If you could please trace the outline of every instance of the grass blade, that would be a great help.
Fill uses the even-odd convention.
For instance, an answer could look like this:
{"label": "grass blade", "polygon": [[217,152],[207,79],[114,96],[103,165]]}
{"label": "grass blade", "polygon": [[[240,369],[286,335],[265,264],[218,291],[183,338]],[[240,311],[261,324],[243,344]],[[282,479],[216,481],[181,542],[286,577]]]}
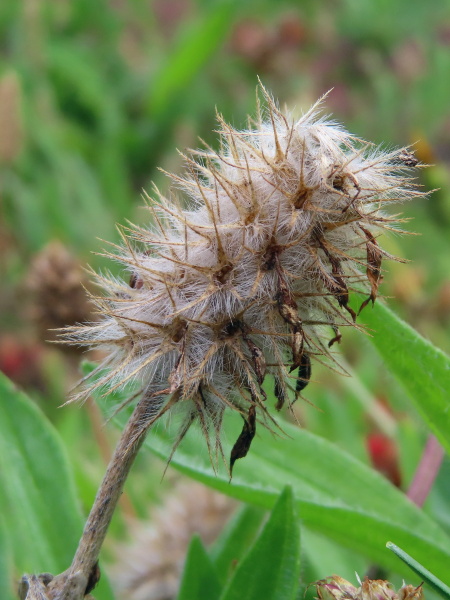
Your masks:
{"label": "grass blade", "polygon": [[450,600],[450,588],[441,581],[422,565],[403,550],[391,542],[388,542],[385,546],[393,552],[403,561],[432,588],[441,595],[448,600]]}

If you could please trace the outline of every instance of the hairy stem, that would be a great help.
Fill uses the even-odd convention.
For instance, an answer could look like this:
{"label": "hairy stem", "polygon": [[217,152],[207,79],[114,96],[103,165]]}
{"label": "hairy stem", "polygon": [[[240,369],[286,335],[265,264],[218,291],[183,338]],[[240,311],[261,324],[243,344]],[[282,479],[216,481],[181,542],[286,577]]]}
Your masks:
{"label": "hairy stem", "polygon": [[122,493],[123,487],[132,465],[145,438],[151,421],[149,414],[149,400],[144,397],[136,406],[123,432],[112,457],[90,513],[71,566],[64,572],[54,578],[48,585],[47,592],[48,600],[82,600],[85,596],[96,584],[100,576],[97,564],[100,551],[117,504]]}
{"label": "hairy stem", "polygon": [[[103,460],[105,465],[108,465],[112,456],[112,452],[104,427],[104,422],[102,416],[101,410],[92,397],[90,397],[86,403],[86,407],[91,424],[93,433],[98,445]],[[126,492],[123,492],[121,497],[119,503],[124,515],[127,517],[136,518],[136,512],[130,499]]]}

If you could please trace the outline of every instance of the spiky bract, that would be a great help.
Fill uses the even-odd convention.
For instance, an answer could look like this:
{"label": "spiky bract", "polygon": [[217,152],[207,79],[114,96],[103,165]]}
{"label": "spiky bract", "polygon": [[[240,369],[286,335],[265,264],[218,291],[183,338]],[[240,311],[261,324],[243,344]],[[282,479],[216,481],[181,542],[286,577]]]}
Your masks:
{"label": "spiky bract", "polygon": [[273,380],[278,410],[304,388],[310,378],[311,362],[336,363],[329,349],[341,337],[340,326],[355,327],[356,314],[349,304],[350,291],[367,288],[368,297],[362,306],[376,299],[383,257],[392,258],[379,247],[377,239],[382,230],[395,228],[400,219],[384,214],[384,207],[422,194],[411,186],[408,172],[415,161],[405,149],[387,152],[350,135],[344,128],[318,114],[318,104],[297,121],[282,113],[263,89],[266,104],[246,131],[237,131],[220,119],[220,150],[194,151],[186,157],[187,175],[170,177],[185,194],[184,209],[175,194],[168,198],[155,189],[155,200],[148,203],[152,224],[147,228],[134,226],[123,231],[124,244],[114,256],[132,273],[129,284],[111,277],[98,277],[106,296],[95,299],[103,321],[70,330],[65,336],[74,342],[106,349],[108,354],[103,364],[110,370],[89,388],[119,389],[131,380],[138,381],[141,395],[148,400],[148,425],[176,406],[184,412],[184,420],[176,440],[175,448],[193,421],[199,421],[211,455],[222,452],[220,433],[223,414],[227,407],[241,412],[246,425],[232,451],[231,464],[247,453],[258,422],[276,423],[267,410],[263,381]]}

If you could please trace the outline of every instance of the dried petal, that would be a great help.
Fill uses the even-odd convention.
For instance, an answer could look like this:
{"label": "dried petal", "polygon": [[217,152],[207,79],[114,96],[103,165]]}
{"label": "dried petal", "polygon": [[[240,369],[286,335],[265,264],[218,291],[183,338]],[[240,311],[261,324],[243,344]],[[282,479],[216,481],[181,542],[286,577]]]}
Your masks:
{"label": "dried petal", "polygon": [[247,419],[244,419],[244,425],[242,430],[231,451],[230,464],[230,476],[232,473],[235,461],[246,456],[248,452],[256,431],[256,410],[254,406],[250,406]]}

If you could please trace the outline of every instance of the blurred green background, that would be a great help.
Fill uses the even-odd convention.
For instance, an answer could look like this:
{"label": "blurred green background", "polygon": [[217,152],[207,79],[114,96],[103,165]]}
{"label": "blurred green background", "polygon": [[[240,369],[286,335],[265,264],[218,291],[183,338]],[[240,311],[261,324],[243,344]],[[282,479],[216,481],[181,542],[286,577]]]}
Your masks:
{"label": "blurred green background", "polygon": [[[94,407],[56,410],[77,378],[80,354],[50,345],[51,328],[93,318],[79,282],[90,283],[82,268],[87,265],[120,273],[119,268],[95,253],[107,245],[101,240],[118,241],[115,223],[146,222],[141,195],[144,188],[151,194],[151,181],[166,190],[169,182],[156,168],[180,172],[183,164],[176,150],[199,146],[198,136],[215,146],[215,109],[236,127],[245,127],[247,114],[254,114],[257,76],[281,103],[301,112],[330,89],[325,108],[357,136],[388,146],[413,144],[419,160],[433,165],[419,172],[419,182],[426,189],[440,188],[427,200],[415,200],[400,210],[413,220],[406,227],[419,235],[386,237],[383,244],[388,251],[410,260],[409,264],[387,263],[381,292],[399,314],[442,349],[450,350],[450,2],[446,0],[314,0],[292,1],[247,0],[2,0],[0,7],[0,304],[1,314],[0,369],[29,391],[62,433],[77,474],[79,493],[88,508],[103,470],[98,444],[106,457],[116,434],[103,429]],[[416,422],[400,388],[389,377],[376,354],[361,334],[349,333],[342,344],[344,359],[357,375],[351,381],[317,369],[307,395],[324,413],[303,404],[297,410],[302,423],[386,472],[397,485],[407,486],[421,451],[425,433]],[[148,504],[171,486],[171,475],[160,487],[161,464],[144,455],[130,484],[128,513],[145,516]],[[395,439],[390,458],[379,459],[374,441],[378,433]],[[126,527],[119,517],[112,536],[121,537]]]}

